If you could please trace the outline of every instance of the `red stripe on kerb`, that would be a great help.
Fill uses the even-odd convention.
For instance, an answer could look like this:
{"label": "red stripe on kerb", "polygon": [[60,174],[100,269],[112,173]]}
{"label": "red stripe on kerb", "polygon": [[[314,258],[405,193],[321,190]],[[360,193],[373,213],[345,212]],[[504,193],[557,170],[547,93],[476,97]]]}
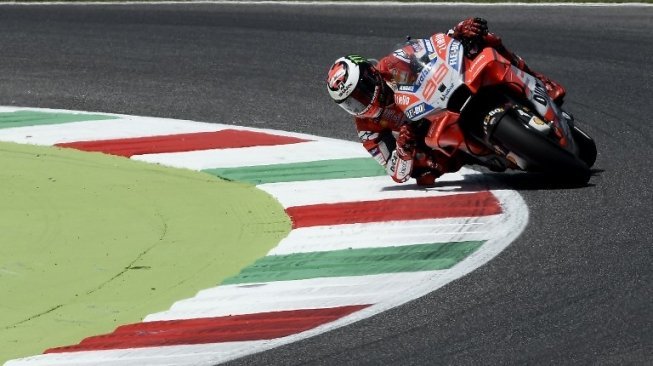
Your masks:
{"label": "red stripe on kerb", "polygon": [[302,332],[333,321],[365,308],[370,305],[356,305],[335,308],[296,310],[210,318],[146,322],[120,326],[113,333],[86,338],[76,345],[47,349],[44,353],[54,353],[150,347],[180,345],[186,345],[241,341],[261,340],[278,338]]}
{"label": "red stripe on kerb", "polygon": [[470,217],[498,214],[502,212],[500,204],[492,193],[485,191],[476,193],[420,198],[406,198],[371,201],[325,204],[289,207],[286,211],[293,221],[293,228],[373,222],[441,218]]}
{"label": "red stripe on kerb", "polygon": [[135,138],[89,141],[84,141],[56,144],[56,146],[72,148],[84,151],[101,152],[108,154],[130,157],[134,155],[190,151],[214,149],[221,149],[292,144],[309,141],[299,138],[269,134],[260,132],[227,129],[222,131],[155,136]]}

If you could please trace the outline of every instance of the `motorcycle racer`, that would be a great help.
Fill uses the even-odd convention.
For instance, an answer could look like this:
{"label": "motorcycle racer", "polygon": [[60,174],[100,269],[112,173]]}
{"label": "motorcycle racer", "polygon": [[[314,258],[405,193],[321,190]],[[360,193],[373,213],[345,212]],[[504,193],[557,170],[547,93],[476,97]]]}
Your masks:
{"label": "motorcycle racer", "polygon": [[[393,180],[402,183],[414,177],[420,186],[432,186],[442,174],[459,170],[468,160],[464,154],[448,155],[415,139],[416,129],[424,129],[420,135],[425,135],[427,131],[439,131],[428,124],[410,124],[408,119],[395,103],[394,92],[398,84],[412,83],[416,76],[406,52],[411,52],[410,45],[399,49],[376,62],[357,55],[351,55],[339,58],[330,68],[327,79],[327,89],[332,99],[341,107],[354,116],[359,138],[370,154],[384,167]],[[492,47],[516,67],[540,79],[546,88],[547,92],[556,103],[561,104],[566,91],[563,87],[541,74],[533,72],[521,58],[507,49],[498,36],[488,32],[487,21],[481,18],[469,18],[459,23],[447,34],[464,44],[468,57],[472,58],[485,47]]]}

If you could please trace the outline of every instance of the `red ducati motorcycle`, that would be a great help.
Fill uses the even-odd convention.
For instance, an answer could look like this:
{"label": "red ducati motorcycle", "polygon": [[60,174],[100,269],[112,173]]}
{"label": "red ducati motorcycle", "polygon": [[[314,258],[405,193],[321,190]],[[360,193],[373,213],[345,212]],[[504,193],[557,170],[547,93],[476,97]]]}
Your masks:
{"label": "red ducati motorcycle", "polygon": [[412,122],[428,148],[439,151],[450,157],[462,153],[471,157],[472,163],[483,165],[495,171],[503,171],[507,169],[541,172],[576,183],[586,183],[591,175],[590,169],[595,162],[597,151],[593,139],[579,128],[572,117],[558,106],[548,95],[541,81],[517,68],[492,48],[485,48],[472,58],[467,56],[462,43],[444,34],[436,34],[429,38],[409,40],[403,47],[395,51],[395,55],[408,59],[415,74],[415,79],[411,83],[395,85],[395,103]]}

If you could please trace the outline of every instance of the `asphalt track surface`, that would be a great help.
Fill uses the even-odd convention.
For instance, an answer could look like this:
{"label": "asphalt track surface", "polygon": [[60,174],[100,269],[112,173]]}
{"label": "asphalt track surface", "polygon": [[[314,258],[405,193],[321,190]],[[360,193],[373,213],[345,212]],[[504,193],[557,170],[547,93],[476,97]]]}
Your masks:
{"label": "asphalt track surface", "polygon": [[651,204],[652,148],[653,7],[440,7],[436,8],[260,5],[186,5],[52,6],[0,6],[0,104],[147,115],[279,129],[353,140],[356,132],[349,118],[329,101],[322,81],[331,62],[349,52],[379,58],[408,34],[417,37],[445,30],[466,16],[484,16],[496,32],[535,69],[563,82],[569,88],[566,106],[597,142],[599,151],[595,175],[586,188],[553,187],[536,176],[520,174],[492,174],[496,188],[518,189],[530,208],[530,222],[524,233],[507,249],[483,267],[429,295],[392,310],[335,331],[233,362],[244,364],[653,364],[653,313]]}

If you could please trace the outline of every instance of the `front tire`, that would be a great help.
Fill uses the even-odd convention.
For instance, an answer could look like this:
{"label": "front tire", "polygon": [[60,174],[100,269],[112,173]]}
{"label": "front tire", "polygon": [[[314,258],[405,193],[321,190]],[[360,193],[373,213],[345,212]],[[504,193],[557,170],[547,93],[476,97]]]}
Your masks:
{"label": "front tire", "polygon": [[572,135],[579,149],[579,158],[586,163],[587,166],[591,168],[594,164],[596,160],[597,154],[596,144],[592,138],[587,134],[575,125],[572,130]]}
{"label": "front tire", "polygon": [[527,127],[510,113],[506,113],[496,125],[491,138],[496,140],[500,145],[527,161],[529,170],[540,171],[563,180],[575,183],[586,184],[592,174],[587,164],[543,136],[539,133]]}

